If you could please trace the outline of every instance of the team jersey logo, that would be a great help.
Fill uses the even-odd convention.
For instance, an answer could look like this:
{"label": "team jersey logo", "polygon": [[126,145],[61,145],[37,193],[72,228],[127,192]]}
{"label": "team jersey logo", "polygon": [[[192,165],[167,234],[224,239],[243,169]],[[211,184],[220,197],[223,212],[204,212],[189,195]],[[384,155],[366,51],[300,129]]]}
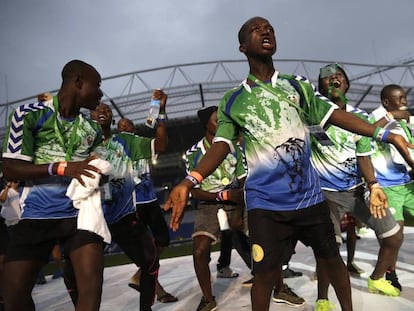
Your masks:
{"label": "team jersey logo", "polygon": [[262,247],[261,246],[257,244],[253,244],[252,247],[252,255],[253,259],[255,262],[259,262],[263,260],[264,256],[264,251]]}

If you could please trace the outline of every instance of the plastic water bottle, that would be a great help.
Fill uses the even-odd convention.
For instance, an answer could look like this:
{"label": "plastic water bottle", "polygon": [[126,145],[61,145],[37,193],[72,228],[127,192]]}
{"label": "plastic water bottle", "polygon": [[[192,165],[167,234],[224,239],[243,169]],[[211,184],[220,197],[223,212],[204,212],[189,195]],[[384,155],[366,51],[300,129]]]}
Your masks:
{"label": "plastic water bottle", "polygon": [[219,208],[217,214],[218,219],[219,223],[220,230],[222,231],[227,230],[231,229],[230,228],[226,211],[222,208]]}
{"label": "plastic water bottle", "polygon": [[160,109],[160,100],[151,98],[151,100],[149,109],[147,117],[145,123],[145,125],[151,128],[154,128],[158,118]]}

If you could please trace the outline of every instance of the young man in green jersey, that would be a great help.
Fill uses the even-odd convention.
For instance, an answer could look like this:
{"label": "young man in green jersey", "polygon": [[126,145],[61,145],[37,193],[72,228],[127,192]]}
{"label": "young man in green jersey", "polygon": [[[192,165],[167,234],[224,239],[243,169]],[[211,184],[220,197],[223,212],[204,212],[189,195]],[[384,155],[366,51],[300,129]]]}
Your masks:
{"label": "young man in green jersey", "polygon": [[[383,278],[386,271],[395,261],[402,242],[402,234],[389,209],[385,209],[383,214],[378,218],[372,216],[364,198],[364,183],[369,187],[370,206],[387,204],[387,198],[381,187],[373,186],[376,182],[373,165],[370,157],[374,152],[370,138],[350,132],[334,125],[329,125],[324,130],[326,139],[322,140],[316,135],[311,135],[312,163],[320,178],[321,185],[331,212],[331,218],[334,225],[338,244],[342,243],[340,225],[341,219],[345,213],[350,213],[363,223],[374,230],[379,241],[380,247],[376,264],[374,270],[368,279],[368,291],[392,296],[399,296],[399,290],[395,288]],[[363,110],[350,106],[345,96],[350,86],[349,80],[343,68],[334,63],[321,68],[318,83],[318,88],[321,94],[333,101],[341,110],[349,112],[368,122],[368,113]],[[332,304],[327,300],[329,280],[324,270],[318,268],[318,299],[315,306],[315,311],[331,310]],[[348,261],[347,267],[349,272],[353,265],[353,261]],[[353,258],[353,254],[348,252],[348,257]]]}
{"label": "young man in green jersey", "polygon": [[[375,152],[372,156],[372,159],[376,175],[376,180],[388,197],[388,201],[389,209],[400,226],[401,234],[405,225],[410,221],[414,221],[414,183],[410,174],[411,169],[405,160],[396,151],[394,146],[377,142],[375,146]],[[378,125],[400,134],[404,136],[409,142],[413,143],[412,131],[410,128],[412,122],[412,118],[407,108],[407,96],[406,92],[401,86],[394,84],[389,84],[384,87],[380,93],[381,105],[371,113],[371,121]],[[386,273],[385,277],[392,285],[402,291],[395,269],[396,267],[396,260],[394,264]]]}
{"label": "young man in green jersey", "polygon": [[22,219],[15,225],[6,256],[4,284],[4,296],[6,309],[10,311],[34,310],[35,306],[31,294],[37,276],[43,264],[48,262],[49,255],[57,240],[63,244],[65,256],[72,262],[79,291],[79,299],[75,310],[99,310],[101,298],[103,275],[103,240],[101,236],[89,231],[77,229],[77,220],[78,210],[73,206],[73,202],[66,195],[66,190],[74,177],[84,186],[83,176],[95,178],[91,171],[100,173],[96,167],[89,165],[90,153],[102,142],[102,132],[99,125],[80,114],[80,108],[95,110],[102,96],[100,75],[94,67],[80,60],[73,60],[66,64],[62,71],[62,83],[58,94],[48,101],[22,105],[12,112],[3,150],[3,172],[6,179],[17,179],[25,182],[21,203],[23,208]]}
{"label": "young man in green jersey", "polygon": [[[135,194],[136,210],[137,216],[142,220],[144,224],[150,228],[157,249],[158,257],[167,246],[168,248],[170,241],[169,230],[156,195],[154,186],[150,174],[150,159],[145,159],[145,161],[140,160],[140,163],[136,176]],[[157,300],[163,303],[170,303],[178,301],[178,298],[167,292],[157,278],[156,285],[156,290]],[[128,133],[135,134],[135,128],[133,122],[129,119],[123,118],[118,121],[118,133],[124,132]],[[136,290],[140,291],[140,287],[141,269],[138,269],[136,273],[130,278],[128,285]],[[165,106],[160,112],[161,116],[158,121],[158,128],[165,132],[166,119]],[[165,145],[167,145],[166,134],[165,136]]]}
{"label": "young man in green jersey", "polygon": [[[310,161],[310,141],[308,125],[318,125],[323,128],[328,122],[365,136],[374,136],[378,139],[396,144],[410,165],[414,165],[408,151],[409,144],[400,136],[381,130],[351,114],[341,110],[326,98],[321,96],[305,77],[280,74],[274,69],[272,57],[276,51],[276,41],[274,29],[265,18],[255,17],[248,20],[239,31],[239,50],[246,55],[250,69],[249,77],[238,87],[227,92],[220,103],[218,113],[218,127],[213,144],[196,168],[178,185],[173,189],[165,205],[165,209],[173,208],[170,226],[173,230],[177,230],[191,189],[214,171],[230,151],[234,150],[235,143],[240,132],[246,147],[246,156],[249,171],[245,185],[245,197],[248,214],[249,231],[252,245],[254,279],[251,293],[252,311],[265,311],[269,309],[270,299],[275,279],[281,279],[281,269],[286,250],[296,238],[313,248],[318,265],[327,271],[343,310],[352,310],[351,290],[348,273],[337,248],[333,227],[320,185],[319,178]],[[377,206],[376,215],[382,213],[384,206]]]}

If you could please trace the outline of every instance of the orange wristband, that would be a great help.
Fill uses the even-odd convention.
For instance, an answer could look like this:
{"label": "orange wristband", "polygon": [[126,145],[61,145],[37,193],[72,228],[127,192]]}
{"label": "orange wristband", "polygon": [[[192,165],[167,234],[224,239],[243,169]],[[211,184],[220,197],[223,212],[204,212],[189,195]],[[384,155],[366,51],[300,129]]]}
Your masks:
{"label": "orange wristband", "polygon": [[222,190],[224,191],[220,191],[216,193],[216,201],[228,201],[228,190]]}
{"label": "orange wristband", "polygon": [[67,162],[59,162],[57,169],[57,175],[62,176],[64,176],[65,170],[67,166]]}
{"label": "orange wristband", "polygon": [[202,175],[196,171],[192,171],[188,174],[193,177],[197,180],[198,184],[200,184],[203,180],[204,179]]}

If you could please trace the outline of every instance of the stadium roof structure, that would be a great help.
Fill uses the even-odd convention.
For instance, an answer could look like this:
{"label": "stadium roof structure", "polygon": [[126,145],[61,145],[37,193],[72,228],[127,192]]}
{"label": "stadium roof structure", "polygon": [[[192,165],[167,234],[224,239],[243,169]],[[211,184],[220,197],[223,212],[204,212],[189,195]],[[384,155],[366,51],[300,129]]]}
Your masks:
{"label": "stadium roof structure", "polygon": [[[225,91],[238,85],[246,76],[248,72],[248,65],[246,60],[218,60],[174,65],[135,71],[108,77],[102,79],[102,89],[104,93],[102,100],[113,108],[115,121],[124,116],[130,119],[139,127],[144,123],[152,91],[157,88],[162,88],[168,95],[167,110],[169,121],[169,127],[190,122],[197,122],[197,109],[218,104]],[[275,65],[280,72],[306,76],[316,87],[319,68],[327,64],[336,62],[343,67],[347,74],[351,85],[346,97],[351,105],[370,111],[376,108],[380,103],[380,92],[383,86],[390,84],[399,84],[405,89],[408,95],[408,102],[409,108],[414,108],[414,95],[412,91],[414,84],[414,57],[412,58],[399,60],[391,64],[379,65],[323,60],[283,59],[274,59]],[[8,115],[17,105],[36,101],[36,95],[0,105],[0,141],[4,140],[6,126]],[[52,95],[58,90],[51,90]]]}

